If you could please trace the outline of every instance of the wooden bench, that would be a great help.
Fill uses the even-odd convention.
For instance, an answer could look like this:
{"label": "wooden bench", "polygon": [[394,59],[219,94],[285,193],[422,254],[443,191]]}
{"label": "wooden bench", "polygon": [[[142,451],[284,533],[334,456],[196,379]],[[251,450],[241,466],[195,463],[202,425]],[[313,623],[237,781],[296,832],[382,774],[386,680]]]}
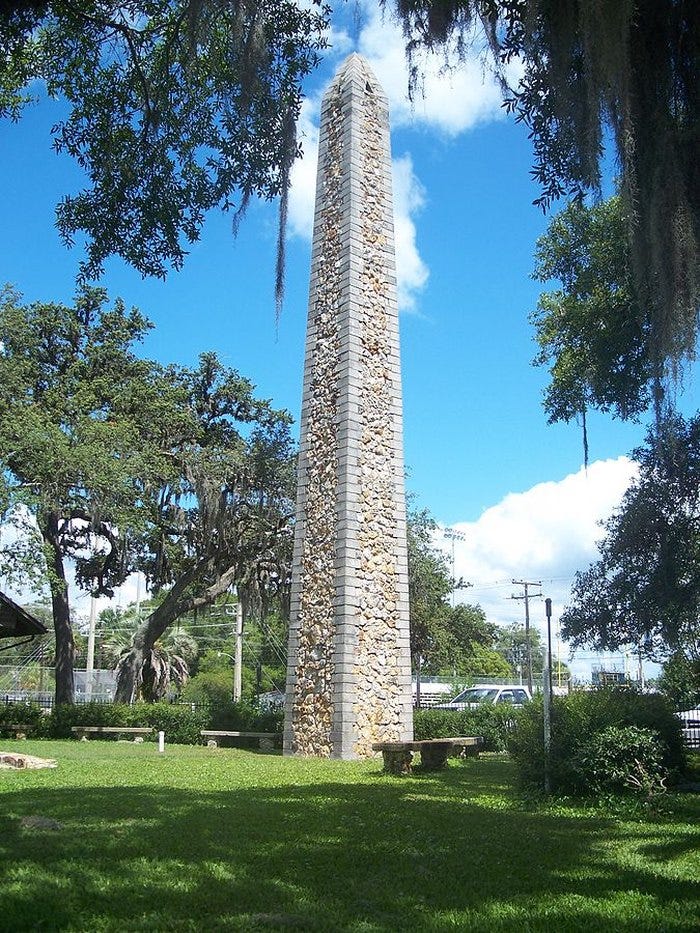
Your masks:
{"label": "wooden bench", "polygon": [[87,740],[89,734],[122,734],[133,735],[134,737],[147,735],[153,731],[153,727],[136,727],[114,726],[81,726],[71,726],[71,731],[76,734],[76,738],[83,740]]}
{"label": "wooden bench", "polygon": [[202,730],[200,734],[204,738],[208,739],[207,746],[214,748],[218,747],[218,739],[225,737],[258,739],[260,750],[273,750],[276,733],[231,731],[223,730]]}
{"label": "wooden bench", "polygon": [[382,751],[385,772],[399,775],[410,774],[412,770],[412,751],[420,752],[422,769],[426,771],[436,771],[445,767],[448,756],[458,751],[461,756],[477,755],[483,743],[483,736],[469,736],[400,742],[385,742],[372,744],[373,751]]}

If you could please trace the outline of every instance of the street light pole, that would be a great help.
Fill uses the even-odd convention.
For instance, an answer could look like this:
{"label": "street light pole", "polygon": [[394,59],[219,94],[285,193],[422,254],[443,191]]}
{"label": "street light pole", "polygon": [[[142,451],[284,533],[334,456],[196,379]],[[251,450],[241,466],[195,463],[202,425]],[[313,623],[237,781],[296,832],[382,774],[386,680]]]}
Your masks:
{"label": "street light pole", "polygon": [[458,540],[462,541],[466,539],[466,535],[458,530],[451,528],[445,528],[443,531],[444,538],[451,541],[452,582],[452,608],[455,608],[455,541]]}
{"label": "street light pole", "polygon": [[551,648],[551,624],[552,602],[551,598],[545,598],[545,608],[547,623],[547,648],[545,668],[543,672],[544,716],[544,789],[546,794],[551,793],[551,699],[552,695]]}

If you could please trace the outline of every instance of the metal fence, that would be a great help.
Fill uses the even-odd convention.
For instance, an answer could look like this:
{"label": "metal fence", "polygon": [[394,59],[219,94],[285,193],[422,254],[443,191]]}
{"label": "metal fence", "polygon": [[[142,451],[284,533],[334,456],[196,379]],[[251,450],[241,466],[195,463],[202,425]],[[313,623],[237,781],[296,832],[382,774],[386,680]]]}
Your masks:
{"label": "metal fence", "polygon": [[[53,669],[36,663],[21,662],[15,665],[0,665],[0,700],[11,701],[31,701],[45,708],[52,708],[55,689],[55,674]],[[114,670],[94,669],[89,676],[85,669],[75,669],[74,674],[76,703],[95,702],[112,702],[114,695],[116,682]]]}
{"label": "metal fence", "polygon": [[685,742],[688,748],[700,751],[700,727],[683,728],[683,734]]}

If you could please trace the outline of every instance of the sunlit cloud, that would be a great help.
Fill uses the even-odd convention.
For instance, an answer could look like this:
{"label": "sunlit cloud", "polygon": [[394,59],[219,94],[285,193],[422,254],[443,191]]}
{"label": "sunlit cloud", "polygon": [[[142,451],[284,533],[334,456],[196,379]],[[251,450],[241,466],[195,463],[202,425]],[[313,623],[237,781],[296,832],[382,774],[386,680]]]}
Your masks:
{"label": "sunlit cloud", "polygon": [[[600,523],[610,516],[638,471],[637,464],[625,456],[612,460],[598,461],[558,481],[540,483],[525,492],[509,494],[499,503],[485,510],[477,521],[451,526],[464,537],[454,541],[455,575],[472,583],[472,587],[457,594],[458,601],[481,603],[489,621],[501,624],[522,623],[524,616],[523,601],[512,596],[523,596],[523,587],[513,586],[513,580],[541,583],[542,598],[533,599],[531,610],[533,624],[543,629],[545,625],[544,596],[553,600],[553,618],[557,620],[570,599],[571,587],[576,571],[585,569],[599,557],[597,543],[605,533]],[[452,543],[438,534],[436,542],[452,560]],[[540,592],[540,587],[530,587],[530,593]]]}

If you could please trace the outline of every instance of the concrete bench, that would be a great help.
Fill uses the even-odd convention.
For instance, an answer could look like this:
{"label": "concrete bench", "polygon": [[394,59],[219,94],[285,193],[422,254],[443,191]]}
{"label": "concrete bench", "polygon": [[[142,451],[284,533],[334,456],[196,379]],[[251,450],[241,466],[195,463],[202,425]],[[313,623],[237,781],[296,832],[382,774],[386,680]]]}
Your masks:
{"label": "concrete bench", "polygon": [[114,726],[82,726],[71,726],[71,731],[76,734],[76,738],[83,740],[87,740],[90,734],[120,734],[133,735],[134,737],[147,735],[153,731],[153,727],[136,727]]}
{"label": "concrete bench", "polygon": [[19,723],[21,724],[3,724],[0,728],[3,731],[8,731],[14,735],[15,739],[26,739],[28,733],[36,728],[35,724]]}
{"label": "concrete bench", "polygon": [[258,739],[260,750],[272,750],[274,746],[275,733],[258,732],[248,732],[221,730],[202,730],[200,734],[203,738],[208,739],[207,746],[214,748],[218,747],[218,739],[225,737]]}
{"label": "concrete bench", "polygon": [[483,743],[483,736],[469,736],[400,742],[385,742],[372,744],[373,751],[382,751],[385,772],[399,775],[410,774],[412,770],[412,751],[420,752],[423,771],[436,771],[445,767],[448,756],[458,751],[462,756],[477,755]]}

